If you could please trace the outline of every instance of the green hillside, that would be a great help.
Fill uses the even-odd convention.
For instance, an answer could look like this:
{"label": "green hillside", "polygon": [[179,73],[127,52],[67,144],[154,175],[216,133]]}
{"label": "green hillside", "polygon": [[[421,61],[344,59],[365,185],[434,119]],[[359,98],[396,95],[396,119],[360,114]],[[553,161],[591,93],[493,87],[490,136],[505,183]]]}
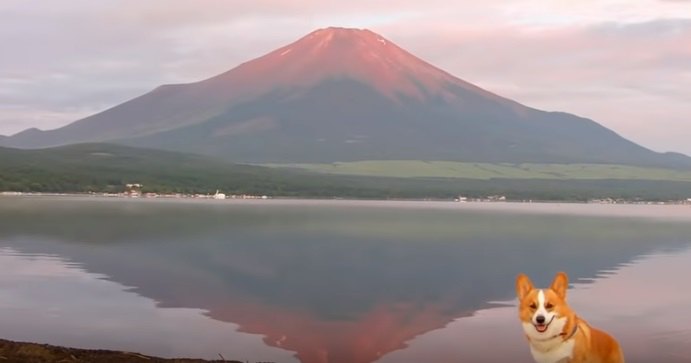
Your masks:
{"label": "green hillside", "polygon": [[249,194],[287,197],[352,198],[433,198],[450,199],[460,195],[479,197],[491,195],[506,195],[509,199],[558,200],[584,200],[602,197],[657,200],[685,199],[691,196],[691,182],[686,174],[664,170],[674,177],[663,181],[664,172],[646,168],[648,180],[632,174],[631,179],[624,179],[625,173],[636,172],[636,168],[616,167],[622,168],[620,178],[610,177],[598,179],[602,173],[586,178],[565,166],[558,177],[554,175],[556,168],[541,170],[535,165],[521,171],[525,166],[431,162],[370,162],[337,164],[329,168],[349,167],[349,173],[370,174],[364,175],[327,174],[324,167],[311,166],[310,170],[321,170],[321,174],[301,169],[273,168],[235,164],[195,155],[105,144],[82,144],[48,149],[28,150],[0,148],[0,191],[45,192],[122,192],[126,183],[142,183],[144,192],[173,193],[212,193],[218,189],[228,194]]}
{"label": "green hillside", "polygon": [[34,150],[23,150],[0,147],[0,190],[56,192],[122,192],[128,183],[143,183],[145,192],[174,193],[212,193],[217,189],[240,194],[270,193],[291,195],[304,193],[303,188],[307,188],[318,195],[318,188],[301,172],[285,172],[254,166],[233,164],[196,155],[147,149],[134,148],[109,144],[80,144],[54,148]]}
{"label": "green hillside", "polygon": [[467,162],[400,160],[395,161],[383,160],[344,162],[320,164],[267,164],[267,166],[296,168],[320,173],[405,178],[415,178],[424,177],[447,178],[490,179],[496,178],[511,179],[537,179],[582,180],[610,179],[621,180],[659,180],[691,182],[691,171],[672,169],[651,168],[622,165],[598,164],[541,164],[477,163]]}

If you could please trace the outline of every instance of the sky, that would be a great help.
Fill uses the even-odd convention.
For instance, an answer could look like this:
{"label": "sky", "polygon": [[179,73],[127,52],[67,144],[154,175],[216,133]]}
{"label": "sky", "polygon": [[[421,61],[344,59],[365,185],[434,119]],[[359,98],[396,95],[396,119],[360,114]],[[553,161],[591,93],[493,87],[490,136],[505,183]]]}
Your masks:
{"label": "sky", "polygon": [[287,44],[316,29],[333,26],[371,29],[430,63],[462,79],[526,105],[548,111],[563,111],[592,119],[631,140],[656,151],[676,151],[691,155],[691,0],[401,0],[393,1],[371,0],[97,0],[1,0],[0,11],[0,135],[9,135],[31,127],[53,129],[106,109],[147,92],[160,85],[198,81],[223,72]]}

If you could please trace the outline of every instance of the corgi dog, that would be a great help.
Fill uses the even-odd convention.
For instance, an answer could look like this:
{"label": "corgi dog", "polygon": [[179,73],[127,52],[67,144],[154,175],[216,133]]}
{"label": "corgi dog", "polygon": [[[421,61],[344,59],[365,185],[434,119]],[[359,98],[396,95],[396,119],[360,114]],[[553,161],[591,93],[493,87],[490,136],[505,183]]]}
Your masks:
{"label": "corgi dog", "polygon": [[530,279],[524,274],[519,274],[516,280],[516,291],[519,303],[519,316],[534,360],[539,363],[623,363],[624,359],[622,351],[617,341],[606,333],[590,326],[587,322],[576,315],[566,302],[566,293],[568,286],[568,277],[566,273],[560,271],[555,277],[550,287],[546,289],[536,289]]}

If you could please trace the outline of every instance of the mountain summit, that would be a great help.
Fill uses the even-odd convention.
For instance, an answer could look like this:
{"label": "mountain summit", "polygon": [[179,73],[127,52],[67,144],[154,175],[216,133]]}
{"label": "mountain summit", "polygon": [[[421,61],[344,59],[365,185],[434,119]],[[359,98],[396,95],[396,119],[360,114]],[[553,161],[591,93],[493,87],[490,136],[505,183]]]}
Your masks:
{"label": "mountain summit", "polygon": [[447,89],[448,85],[455,85],[480,93],[484,91],[449,74],[414,56],[378,34],[368,30],[341,28],[328,28],[315,31],[295,42],[213,78],[207,81],[220,85],[243,83],[252,85],[252,91],[259,93],[278,87],[291,88],[306,88],[317,85],[325,80],[343,78],[369,84],[379,92],[394,99],[403,96],[421,100],[429,96],[453,97]]}
{"label": "mountain summit", "polygon": [[691,167],[691,158],[676,154],[655,153],[623,138],[593,121],[564,113],[546,112],[530,108],[477,87],[433,66],[372,31],[341,28],[328,28],[315,31],[292,43],[216,76],[195,83],[161,86],[146,94],[102,112],[55,130],[45,131],[30,129],[0,141],[1,145],[24,148],[36,148],[86,142],[111,142],[136,146],[205,154],[239,162],[321,162],[398,159],[475,161],[479,162],[610,163],[670,167]]}

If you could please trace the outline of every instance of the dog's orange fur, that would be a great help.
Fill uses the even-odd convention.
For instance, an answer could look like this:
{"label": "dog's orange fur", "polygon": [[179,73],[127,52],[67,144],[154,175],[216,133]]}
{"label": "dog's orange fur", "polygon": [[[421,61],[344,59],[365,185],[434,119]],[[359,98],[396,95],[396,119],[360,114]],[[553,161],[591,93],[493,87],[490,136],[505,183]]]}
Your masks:
{"label": "dog's orange fur", "polygon": [[[564,344],[571,339],[575,339],[570,359],[558,361],[561,363],[623,363],[624,359],[622,351],[617,341],[605,332],[592,327],[584,320],[578,317],[566,302],[566,292],[568,285],[568,276],[563,272],[558,272],[550,288],[543,290],[545,305],[550,304],[554,306],[550,311],[555,311],[558,317],[566,317],[567,321],[558,339]],[[534,312],[529,305],[537,303],[539,290],[535,288],[529,278],[521,273],[516,279],[516,290],[519,301],[519,317],[522,322],[531,322]],[[530,337],[526,336],[533,345]]]}

